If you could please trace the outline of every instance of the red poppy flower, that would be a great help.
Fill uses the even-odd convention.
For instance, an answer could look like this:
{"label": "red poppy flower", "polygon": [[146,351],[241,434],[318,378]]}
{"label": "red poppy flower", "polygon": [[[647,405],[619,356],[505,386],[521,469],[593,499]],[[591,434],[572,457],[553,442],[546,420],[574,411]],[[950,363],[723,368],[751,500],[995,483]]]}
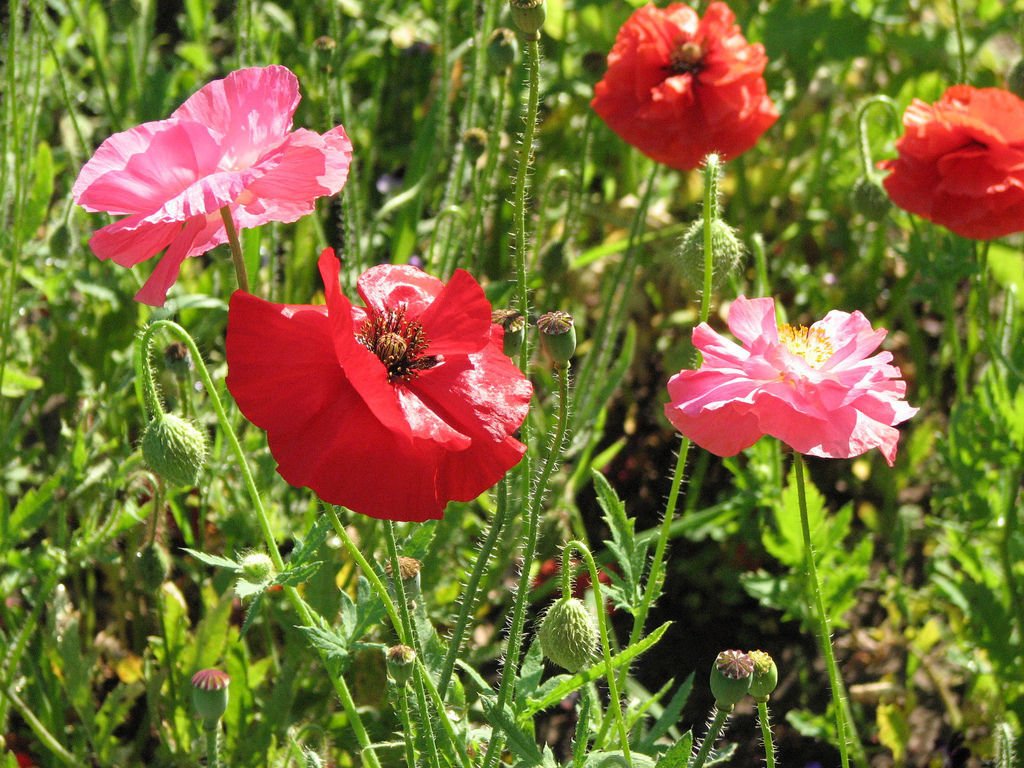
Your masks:
{"label": "red poppy flower", "polygon": [[478,283],[466,272],[458,269],[447,285],[411,266],[380,265],[367,270],[358,280],[358,291],[366,307],[354,307],[338,288],[339,263],[330,248],[320,255],[319,267],[325,286],[326,306],[273,304],[238,290],[230,300],[226,348],[228,367],[227,385],[245,416],[268,433],[268,443],[282,477],[292,485],[309,487],[324,500],[381,519],[416,521],[441,517],[448,500],[470,501],[498,481],[522,456],[526,448],[511,435],[525,419],[533,387],[502,351],[502,328],[491,322],[491,307]]}
{"label": "red poppy flower", "polygon": [[591,106],[619,136],[654,160],[680,170],[696,169],[712,151],[731,159],[750,149],[778,117],[762,76],[767,60],[761,44],[748,44],[727,5],[713,1],[702,19],[688,5],[676,3],[662,9],[649,5],[637,9],[619,31],[604,78],[596,86]]}
{"label": "red poppy flower", "polygon": [[905,134],[895,144],[900,156],[878,164],[891,172],[883,182],[893,202],[901,208],[930,220],[964,237],[978,239],[993,239],[1024,230],[1024,101],[1008,91],[996,88],[977,89],[966,85],[950,87],[933,106],[915,99],[903,115]]}

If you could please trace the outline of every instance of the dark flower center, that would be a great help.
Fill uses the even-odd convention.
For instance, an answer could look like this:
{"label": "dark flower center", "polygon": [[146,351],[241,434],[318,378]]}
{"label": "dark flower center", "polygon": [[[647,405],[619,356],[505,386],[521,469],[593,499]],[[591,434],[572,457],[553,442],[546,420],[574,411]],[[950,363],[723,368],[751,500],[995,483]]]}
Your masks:
{"label": "dark flower center", "polygon": [[704,52],[701,46],[697,43],[690,41],[677,46],[671,53],[669,65],[665,67],[672,75],[689,74],[698,74],[703,68],[702,59]]}
{"label": "dark flower center", "polygon": [[415,378],[419,371],[434,367],[438,361],[436,357],[424,354],[429,344],[420,322],[405,319],[406,309],[404,305],[372,316],[364,322],[355,339],[376,355],[386,368],[389,382],[401,381],[408,382]]}

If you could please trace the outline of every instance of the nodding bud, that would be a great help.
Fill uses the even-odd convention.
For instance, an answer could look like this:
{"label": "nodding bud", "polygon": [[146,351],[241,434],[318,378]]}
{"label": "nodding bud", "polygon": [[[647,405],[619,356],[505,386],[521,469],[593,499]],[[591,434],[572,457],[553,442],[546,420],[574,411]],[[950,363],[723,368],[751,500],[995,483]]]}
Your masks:
{"label": "nodding bud", "polygon": [[729,711],[748,693],[754,669],[754,662],[747,653],[737,650],[728,650],[720,653],[713,664],[710,677],[710,686],[715,699],[715,704],[720,710]]}
{"label": "nodding bud", "polygon": [[193,706],[203,721],[205,729],[210,730],[214,729],[225,712],[228,704],[228,689],[230,682],[230,676],[222,670],[212,668],[201,670],[195,673],[191,679]]}
{"label": "nodding bud", "polygon": [[[420,573],[421,563],[414,558],[401,556],[398,559],[399,576],[401,579],[405,592],[406,598],[410,600],[416,599],[420,593]],[[389,560],[385,565],[385,570],[387,574],[393,578],[393,570],[391,562]]]}
{"label": "nodding bud", "polygon": [[193,362],[187,345],[181,342],[173,342],[166,347],[164,351],[164,359],[166,368],[180,381],[186,379],[189,375],[193,368]]}
{"label": "nodding bud", "polygon": [[546,13],[543,0],[509,0],[511,16],[516,26],[523,34],[526,40],[539,40],[539,33],[545,21]]}
{"label": "nodding bud", "polygon": [[575,352],[576,344],[576,335],[573,318],[569,313],[562,311],[553,311],[541,315],[537,322],[537,326],[541,334],[542,343],[548,354],[558,367],[567,367]]}
{"label": "nodding bud", "polygon": [[778,683],[778,669],[772,657],[766,652],[758,650],[748,652],[749,657],[753,662],[754,667],[749,690],[750,695],[758,702],[766,702]]}
{"label": "nodding bud", "polygon": [[516,64],[519,52],[518,41],[514,32],[507,28],[501,27],[494,30],[488,41],[487,52],[487,57],[488,68],[492,75],[503,75]]}
{"label": "nodding bud", "polygon": [[463,133],[462,138],[464,149],[466,155],[472,163],[476,163],[483,155],[487,148],[488,142],[487,132],[481,128],[469,128]]}
{"label": "nodding bud", "polygon": [[273,580],[276,575],[276,569],[272,560],[267,554],[257,551],[252,551],[243,555],[239,561],[241,578],[253,584],[264,584]]}
{"label": "nodding bud", "polygon": [[206,458],[207,443],[205,434],[192,422],[170,413],[161,413],[149,422],[143,434],[141,444],[143,457],[148,467],[173,486],[192,486],[197,483]]}
{"label": "nodding bud", "polygon": [[399,644],[388,649],[386,653],[386,662],[389,675],[397,685],[403,686],[407,684],[411,678],[413,671],[417,654],[411,647]]}
{"label": "nodding bud", "polygon": [[882,186],[874,179],[867,176],[861,176],[856,181],[851,189],[850,198],[851,206],[855,212],[859,213],[868,221],[881,221],[887,214],[891,206],[890,198]]}
{"label": "nodding bud", "polygon": [[1014,65],[1007,77],[1007,89],[1018,97],[1024,99],[1024,58]]}
{"label": "nodding bud", "polygon": [[499,309],[492,312],[492,322],[502,326],[504,330],[503,341],[503,350],[506,355],[513,358],[519,354],[525,339],[526,320],[520,312],[512,309]]}
{"label": "nodding bud", "polygon": [[592,663],[596,655],[598,640],[598,633],[593,619],[583,603],[577,598],[563,596],[550,607],[541,623],[538,635],[543,655],[557,665],[570,672],[575,673]]}
{"label": "nodding bud", "polygon": [[[746,250],[735,229],[723,220],[716,218],[711,220],[712,264],[712,280],[714,287],[721,285],[725,277],[739,268]],[[691,223],[680,242],[678,253],[685,274],[697,286],[703,285],[705,261],[704,254],[704,223],[702,218]]]}

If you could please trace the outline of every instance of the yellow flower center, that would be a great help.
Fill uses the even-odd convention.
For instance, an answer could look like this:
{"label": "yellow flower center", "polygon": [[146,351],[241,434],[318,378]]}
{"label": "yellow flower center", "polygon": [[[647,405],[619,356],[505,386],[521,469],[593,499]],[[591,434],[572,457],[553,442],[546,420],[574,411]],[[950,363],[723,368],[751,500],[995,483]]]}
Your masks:
{"label": "yellow flower center", "polygon": [[794,327],[788,324],[780,324],[778,328],[779,341],[783,344],[793,353],[801,357],[813,368],[818,368],[828,360],[833,354],[834,350],[828,337],[821,328],[810,328],[803,326]]}

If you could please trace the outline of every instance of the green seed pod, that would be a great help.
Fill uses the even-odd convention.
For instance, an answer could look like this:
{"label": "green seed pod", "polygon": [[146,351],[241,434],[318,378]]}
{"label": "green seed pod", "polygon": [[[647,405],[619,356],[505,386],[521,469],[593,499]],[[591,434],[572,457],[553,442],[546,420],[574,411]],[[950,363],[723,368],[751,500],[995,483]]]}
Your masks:
{"label": "green seed pod", "polygon": [[577,598],[563,596],[550,607],[542,620],[538,635],[543,654],[555,664],[570,672],[577,672],[589,665],[596,656],[598,641],[598,633],[593,619],[582,602]]}
{"label": "green seed pod", "polygon": [[543,314],[537,321],[537,326],[541,334],[542,343],[548,354],[559,368],[567,367],[575,352],[576,346],[576,335],[573,318],[570,314],[563,311],[554,311]]}
{"label": "green seed pod", "polygon": [[522,314],[512,309],[499,309],[492,312],[492,322],[501,325],[504,330],[503,343],[503,352],[512,359],[518,356],[525,338],[526,321]]}
{"label": "green seed pod", "polygon": [[1018,97],[1024,99],[1024,58],[1014,65],[1007,77],[1007,89]]}
{"label": "green seed pod", "polygon": [[543,26],[546,16],[543,0],[510,0],[509,4],[512,19],[516,26],[524,35],[526,40],[538,40],[540,31]]}
{"label": "green seed pod", "polygon": [[[401,556],[398,559],[399,573],[405,592],[406,599],[411,601],[417,599],[420,593],[420,573],[421,563],[414,558]],[[393,576],[393,571],[390,560],[385,563],[385,570],[389,576]]]}
{"label": "green seed pod", "polygon": [[230,683],[230,678],[228,674],[218,669],[211,668],[201,670],[195,673],[191,679],[193,706],[203,721],[205,729],[211,730],[216,728],[228,705],[228,687]]}
{"label": "green seed pod", "polygon": [[778,685],[778,669],[772,657],[766,652],[758,650],[748,652],[749,657],[753,662],[754,667],[749,690],[750,695],[758,702],[765,702]]}
{"label": "green seed pod", "polygon": [[710,678],[710,686],[715,699],[715,704],[720,710],[729,711],[748,693],[755,664],[748,654],[737,650],[728,650],[720,653],[712,667]]}
{"label": "green seed pod", "polygon": [[192,486],[197,483],[205,462],[207,447],[205,434],[193,423],[174,414],[161,413],[149,422],[143,434],[141,445],[144,460],[149,468],[174,486]]}
{"label": "green seed pod", "polygon": [[859,213],[868,221],[881,221],[887,214],[892,205],[888,195],[884,189],[875,179],[862,175],[852,186],[850,199],[853,210]]}
{"label": "green seed pod", "polygon": [[470,162],[475,164],[483,155],[487,148],[488,139],[487,132],[481,128],[469,128],[463,133],[462,138],[464,148],[466,155]]}
{"label": "green seed pod", "polygon": [[[721,285],[727,275],[737,270],[741,263],[746,250],[735,229],[725,222],[716,218],[711,221],[712,244],[713,286]],[[702,286],[704,277],[704,223],[702,218],[691,223],[681,240],[677,253],[686,275],[697,286]]]}
{"label": "green seed pod", "polygon": [[518,41],[514,32],[507,28],[501,27],[494,30],[488,41],[487,52],[487,58],[488,68],[491,74],[497,76],[503,75],[516,64],[519,54]]}
{"label": "green seed pod", "polygon": [[390,676],[396,684],[403,686],[407,684],[411,678],[413,671],[417,654],[414,649],[404,645],[395,645],[388,649],[386,653],[387,668]]}

